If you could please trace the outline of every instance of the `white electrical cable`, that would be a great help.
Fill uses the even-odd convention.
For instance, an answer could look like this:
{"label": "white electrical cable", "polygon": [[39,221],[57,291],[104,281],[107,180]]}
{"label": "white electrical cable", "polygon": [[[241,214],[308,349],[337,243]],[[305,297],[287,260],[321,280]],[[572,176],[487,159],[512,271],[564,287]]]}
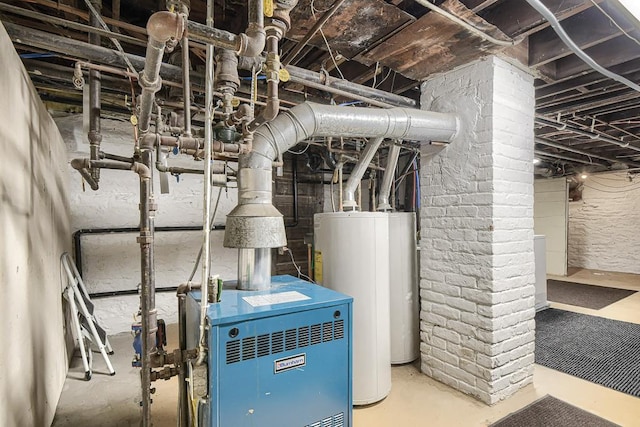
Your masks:
{"label": "white electrical cable", "polygon": [[310,282],[315,283],[310,277],[306,275],[301,272],[301,269],[295,260],[292,252],[290,248],[286,247],[282,249],[288,253],[291,259],[292,263],[296,269],[298,274],[298,278],[303,278]]}
{"label": "white electrical cable", "polygon": [[[118,40],[113,37],[108,37],[116,47],[120,54],[123,60],[132,73],[138,75],[138,73],[130,61],[127,57],[121,45]],[[85,3],[91,12],[93,14],[105,31],[112,33],[111,29],[110,29],[102,18],[99,12],[95,9],[90,0],[85,0]]]}
{"label": "white electrical cable", "polygon": [[541,14],[551,25],[553,29],[562,41],[582,60],[593,69],[606,76],[627,86],[635,91],[640,92],[640,85],[637,84],[621,76],[606,69],[600,65],[581,49],[573,41],[564,30],[556,17],[543,3],[538,0],[526,0],[529,4]]}
{"label": "white electrical cable", "polygon": [[603,14],[608,18],[610,22],[622,32],[625,36],[633,41],[637,44],[640,45],[640,40],[639,40],[631,35],[620,26],[614,19],[614,18],[609,15],[595,0],[591,0],[591,3]]}
{"label": "white electrical cable", "polygon": [[419,4],[439,14],[461,26],[473,33],[479,37],[496,45],[507,47],[517,45],[525,39],[521,38],[517,40],[509,39],[511,40],[499,40],[490,35],[485,33],[467,22],[445,10],[426,0],[414,0]]}

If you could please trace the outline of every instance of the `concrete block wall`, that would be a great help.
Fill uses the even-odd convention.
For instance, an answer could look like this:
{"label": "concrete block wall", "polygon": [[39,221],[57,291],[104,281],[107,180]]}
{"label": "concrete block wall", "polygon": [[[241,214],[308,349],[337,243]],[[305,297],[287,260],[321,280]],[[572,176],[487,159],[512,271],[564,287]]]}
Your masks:
{"label": "concrete block wall", "polygon": [[568,242],[569,266],[609,271],[640,274],[640,253],[634,238],[637,234],[640,221],[640,178],[635,177],[630,180],[626,172],[609,174],[591,175],[584,182],[582,193],[582,200],[569,203],[569,237]]}
{"label": "concrete block wall", "polygon": [[534,357],[534,285],[535,281],[533,241],[533,137],[534,93],[532,77],[501,59],[491,56],[423,82],[421,104],[423,109],[457,113],[463,128],[455,141],[434,157],[421,159],[421,340],[422,372],[488,404],[493,404],[509,396],[532,381]]}
{"label": "concrete block wall", "polygon": [[[139,179],[133,172],[101,170],[100,190],[94,192],[87,186],[83,186],[81,176],[66,164],[71,212],[72,233],[79,229],[121,227],[137,227],[139,223]],[[89,292],[99,292],[136,289],[140,281],[140,261],[139,246],[136,241],[137,233],[86,235],[82,238],[83,274]],[[155,226],[202,226],[202,175],[181,175],[178,183],[175,177],[170,177],[170,194],[160,194],[158,173],[154,172],[155,197],[158,208],[155,219]],[[201,232],[156,232],[155,248],[156,284],[158,288],[177,286],[188,279],[201,243]],[[109,333],[128,331],[139,306],[139,297],[134,295],[95,299],[96,317]],[[102,119],[103,151],[130,157],[132,152],[133,140],[131,123]],[[66,144],[68,159],[87,156],[89,149],[81,115],[55,119]],[[213,273],[226,280],[236,278],[237,250],[222,248],[224,230],[212,232]],[[177,300],[174,292],[157,293],[156,301],[160,317],[168,323],[177,323]],[[224,226],[227,214],[237,203],[237,189],[223,189],[214,224]],[[171,156],[168,161],[174,166],[202,167],[202,162],[196,163],[187,156]],[[219,191],[214,187],[212,195],[214,205]],[[200,283],[200,268],[195,275],[194,283]]]}

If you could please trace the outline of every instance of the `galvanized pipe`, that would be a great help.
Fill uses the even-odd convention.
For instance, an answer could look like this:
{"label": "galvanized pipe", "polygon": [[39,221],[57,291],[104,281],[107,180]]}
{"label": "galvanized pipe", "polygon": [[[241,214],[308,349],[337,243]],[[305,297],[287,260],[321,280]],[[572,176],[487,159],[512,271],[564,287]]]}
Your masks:
{"label": "galvanized pipe", "polygon": [[[14,24],[10,22],[2,22],[13,42],[64,54],[77,58],[81,58],[114,66],[123,66],[123,60],[117,51],[99,46],[92,46],[86,43]],[[383,107],[395,106],[416,108],[417,102],[410,98],[360,85],[290,65],[286,68],[291,76],[291,81],[361,101]],[[163,63],[161,67],[161,72],[164,78],[176,82],[182,82],[182,68]],[[251,66],[261,67],[264,59],[260,59],[241,57],[239,66],[243,69],[251,69]],[[144,58],[131,54],[126,54],[127,59],[138,69],[145,66]],[[195,73],[191,76],[197,86],[202,84],[201,75]],[[190,31],[191,40],[195,39]]]}
{"label": "galvanized pipe", "polygon": [[277,115],[279,111],[280,102],[278,93],[280,62],[278,53],[279,41],[282,35],[276,28],[271,28],[267,37],[267,57],[266,66],[267,88],[267,104],[259,116],[252,121],[247,127],[249,132],[253,132],[261,125],[274,119]]}
{"label": "galvanized pipe", "polygon": [[592,158],[603,160],[607,161],[611,163],[620,163],[635,167],[640,166],[640,163],[625,160],[602,156],[595,154],[590,153],[586,151],[578,149],[562,144],[557,143],[543,138],[535,137],[535,143],[547,146],[565,151],[571,152]]}
{"label": "galvanized pipe", "polygon": [[250,248],[238,249],[238,281],[237,288],[241,290],[264,290],[268,289],[270,285],[271,267],[271,248]]}
{"label": "galvanized pipe", "polygon": [[584,164],[589,165],[601,166],[607,168],[608,168],[608,165],[598,162],[582,160],[574,157],[551,153],[541,150],[533,150],[536,155],[549,157],[557,159],[570,161]]}
{"label": "galvanized pipe", "polygon": [[570,133],[573,133],[588,137],[593,140],[598,140],[612,144],[624,148],[635,151],[640,152],[640,148],[623,141],[614,138],[610,136],[584,130],[572,125],[552,120],[539,115],[535,117],[535,122],[542,125],[551,127],[561,131],[566,131]]}
{"label": "galvanized pipe", "polygon": [[[141,177],[140,182],[140,235],[138,239],[141,252],[141,297],[142,353],[142,369],[141,373],[142,395],[142,427],[151,427],[151,355],[156,351],[155,336],[157,329],[157,312],[155,308],[155,280],[153,243],[154,239],[154,220],[155,204],[153,200],[152,183],[152,177]],[[148,149],[142,149],[142,163],[151,171],[152,161],[153,152]]]}
{"label": "galvanized pipe", "polygon": [[27,17],[32,20],[36,20],[49,23],[71,29],[89,33],[89,34],[93,33],[127,42],[127,43],[139,46],[146,46],[146,43],[136,38],[104,30],[100,27],[95,27],[68,20],[26,9],[3,3],[0,3],[0,11],[10,12],[9,13]]}
{"label": "galvanized pipe", "polygon": [[384,139],[385,138],[380,137],[372,139],[368,142],[359,160],[355,165],[344,188],[342,206],[348,210],[358,210],[358,205],[355,200],[355,191],[360,183],[362,178],[370,163],[381,144]]}
{"label": "galvanized pipe", "polygon": [[182,39],[182,57],[183,79],[183,97],[184,109],[183,107],[184,115],[184,136],[191,137],[191,94],[190,71],[189,41],[189,40],[185,32],[185,34]]}
{"label": "galvanized pipe", "polygon": [[162,58],[167,41],[173,38],[180,39],[183,32],[184,19],[182,15],[165,11],[154,13],[149,19],[147,26],[147,31],[149,36],[145,60],[145,66],[139,77],[139,83],[142,89],[138,127],[140,134],[148,133],[155,94],[162,87],[162,81],[159,75],[162,62]]}
{"label": "galvanized pipe", "polygon": [[417,107],[418,103],[413,99],[366,86],[350,82],[349,81],[333,77],[327,74],[315,72],[298,67],[290,65],[285,68],[289,72],[292,81],[298,82],[304,85],[306,82],[319,84],[324,86],[326,91],[331,92],[333,88],[342,91],[340,94],[345,92],[353,95],[357,95],[361,100],[366,99],[374,100],[402,107]]}
{"label": "galvanized pipe", "polygon": [[378,211],[391,211],[392,207],[389,202],[389,198],[395,174],[395,169],[396,169],[401,148],[399,143],[394,143],[389,147],[388,157],[378,198]]}
{"label": "galvanized pipe", "polygon": [[206,25],[191,21],[186,22],[186,26],[190,39],[220,48],[229,49],[241,56],[252,57],[258,56],[264,49],[265,39],[263,9],[263,0],[249,0],[249,24],[246,32],[238,35]]}
{"label": "galvanized pipe", "polygon": [[[100,123],[101,113],[101,72],[95,69],[89,69],[89,130],[88,135],[90,154],[91,160],[99,160],[100,146],[102,139]],[[100,45],[101,41],[100,35],[93,33],[89,33],[89,43],[93,45]],[[90,16],[90,25],[95,28],[100,26],[99,18],[92,13]],[[100,179],[100,170],[96,168],[90,171],[93,180],[98,184]],[[92,0],[93,5],[97,12],[101,12],[102,8],[102,0]]]}

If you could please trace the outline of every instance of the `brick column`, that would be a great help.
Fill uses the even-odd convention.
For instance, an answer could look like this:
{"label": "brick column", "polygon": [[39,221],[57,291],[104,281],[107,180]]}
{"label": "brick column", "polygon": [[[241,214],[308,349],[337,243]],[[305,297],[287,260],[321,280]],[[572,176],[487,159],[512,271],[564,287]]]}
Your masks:
{"label": "brick column", "polygon": [[423,373],[491,405],[532,382],[534,355],[534,327],[533,180],[533,140],[534,96],[533,77],[501,59],[491,56],[426,81],[422,87],[421,108],[444,112],[455,112],[461,118],[462,130],[457,139],[437,155],[428,158],[424,152],[421,162],[421,349],[421,366]]}

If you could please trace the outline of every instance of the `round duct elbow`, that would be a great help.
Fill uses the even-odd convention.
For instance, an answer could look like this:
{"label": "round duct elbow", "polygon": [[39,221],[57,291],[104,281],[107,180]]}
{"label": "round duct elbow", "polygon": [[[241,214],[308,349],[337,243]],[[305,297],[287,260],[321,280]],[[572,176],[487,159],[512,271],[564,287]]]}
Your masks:
{"label": "round duct elbow", "polygon": [[287,242],[283,216],[272,204],[256,203],[249,203],[236,206],[227,216],[223,247],[248,249],[253,248],[273,248],[286,246]]}

